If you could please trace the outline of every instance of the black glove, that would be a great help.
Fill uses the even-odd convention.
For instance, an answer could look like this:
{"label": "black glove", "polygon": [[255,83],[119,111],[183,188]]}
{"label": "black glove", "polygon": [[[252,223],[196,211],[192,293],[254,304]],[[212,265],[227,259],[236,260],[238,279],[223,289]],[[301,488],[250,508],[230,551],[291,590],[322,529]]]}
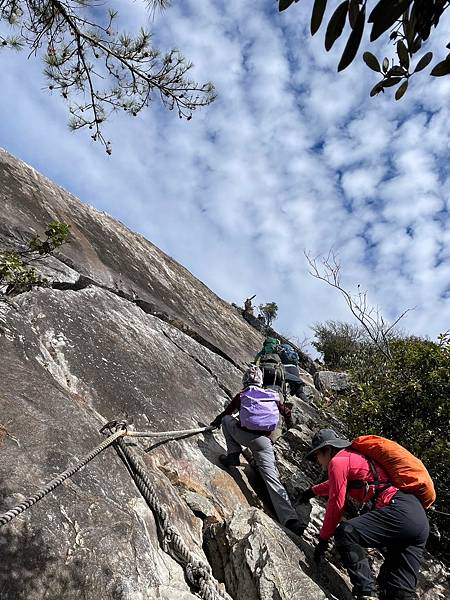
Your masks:
{"label": "black glove", "polygon": [[219,428],[221,425],[221,423],[223,416],[221,413],[220,415],[216,416],[214,420],[212,422],[211,420],[210,426],[215,428]]}
{"label": "black glove", "polygon": [[297,502],[301,504],[305,504],[309,502],[315,495],[311,488],[307,488],[307,489],[300,493],[297,499]]}
{"label": "black glove", "polygon": [[328,541],[324,540],[323,540],[319,538],[319,541],[314,550],[314,560],[316,564],[320,563],[328,547]]}

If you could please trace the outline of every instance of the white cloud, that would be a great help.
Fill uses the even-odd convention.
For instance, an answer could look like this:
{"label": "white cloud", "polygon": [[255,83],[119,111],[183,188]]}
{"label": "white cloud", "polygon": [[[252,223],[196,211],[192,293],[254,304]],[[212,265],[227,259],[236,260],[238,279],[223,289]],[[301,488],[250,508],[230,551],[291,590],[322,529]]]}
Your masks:
{"label": "white cloud", "polygon": [[[160,246],[226,299],[239,302],[250,293],[257,293],[257,302],[276,300],[280,307],[279,328],[302,337],[311,323],[328,319],[349,319],[348,310],[335,291],[308,276],[303,250],[326,254],[332,246],[342,257],[345,284],[351,287],[360,284],[389,317],[414,304],[418,307],[405,323],[414,333],[434,335],[448,327],[450,298],[441,298],[449,283],[449,179],[447,173],[450,128],[449,79],[431,80],[426,73],[412,79],[408,94],[397,104],[390,93],[371,99],[367,94],[378,78],[357,59],[347,72],[335,73],[342,41],[330,54],[323,50],[323,31],[312,40],[307,33],[311,6],[298,4],[279,16],[275,3],[245,3],[240,0],[184,0],[155,19],[155,41],[165,48],[176,46],[195,63],[194,79],[215,81],[219,95],[215,104],[195,114],[189,124],[155,105],[135,120],[119,114],[106,130],[113,141],[113,157],[107,157],[101,147],[89,142],[88,135],[70,133],[65,124],[65,112],[58,98],[47,95],[39,66],[22,55],[1,54],[3,94],[0,98],[2,145],[86,201],[106,210]],[[117,4],[129,30],[147,18],[142,3]],[[443,19],[431,43],[442,53],[450,17]]]}

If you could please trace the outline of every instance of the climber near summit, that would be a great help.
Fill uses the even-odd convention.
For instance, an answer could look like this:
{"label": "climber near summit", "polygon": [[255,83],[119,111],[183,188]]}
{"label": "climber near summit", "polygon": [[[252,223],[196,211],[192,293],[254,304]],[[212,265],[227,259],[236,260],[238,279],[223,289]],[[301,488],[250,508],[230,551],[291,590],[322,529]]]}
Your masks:
{"label": "climber near summit", "polygon": [[[369,565],[365,548],[376,548],[381,549],[385,559],[378,576],[378,583],[381,600],[412,600],[417,583],[417,578],[429,532],[429,523],[421,502],[413,493],[405,493],[390,483],[386,472],[381,465],[351,448],[352,442],[340,437],[332,429],[322,429],[313,436],[311,448],[305,457],[316,462],[328,473],[328,480],[313,486],[302,493],[299,500],[305,502],[316,496],[328,497],[325,516],[314,555],[315,561],[319,563],[327,548],[330,538],[334,536],[335,544],[353,585],[353,593],[358,600],[377,600],[377,585]],[[347,494],[359,502],[366,512],[342,522]]]}
{"label": "climber near summit", "polygon": [[254,294],[254,295],[246,299],[244,303],[244,312],[248,315],[254,316],[254,309],[252,304],[252,300],[256,297],[256,294]]}
{"label": "climber near summit", "polygon": [[[218,428],[221,424],[227,447],[227,455],[222,455],[218,458],[224,467],[236,466],[240,465],[240,456],[243,446],[250,448],[257,466],[266,486],[274,509],[278,519],[286,528],[301,536],[305,528],[299,520],[286,491],[280,480],[273,449],[269,435],[277,426],[280,412],[285,418],[290,418],[290,409],[280,401],[280,397],[277,391],[263,388],[263,374],[257,365],[250,365],[243,377],[243,390],[237,394],[223,412],[212,421],[210,425]],[[239,420],[231,416],[239,410]]]}

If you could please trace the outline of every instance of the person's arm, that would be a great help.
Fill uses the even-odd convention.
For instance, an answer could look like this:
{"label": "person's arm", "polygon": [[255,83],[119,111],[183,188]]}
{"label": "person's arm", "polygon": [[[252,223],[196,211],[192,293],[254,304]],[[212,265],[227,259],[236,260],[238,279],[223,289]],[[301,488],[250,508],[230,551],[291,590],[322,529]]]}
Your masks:
{"label": "person's arm", "polygon": [[231,401],[225,409],[211,421],[210,426],[215,427],[220,427],[223,417],[227,415],[231,415],[240,409],[240,393],[238,393]]}
{"label": "person's arm", "polygon": [[326,481],[315,485],[311,488],[314,495],[322,497],[328,497],[329,495],[329,482],[328,480]]}
{"label": "person's arm", "polygon": [[277,401],[277,405],[280,413],[285,419],[290,419],[291,417],[291,409],[286,403]]}
{"label": "person's arm", "polygon": [[222,416],[229,415],[231,415],[236,412],[239,411],[240,407],[241,400],[240,397],[240,393],[237,393],[228,405],[223,412]]}
{"label": "person's arm", "polygon": [[348,458],[334,457],[329,464],[328,472],[329,477],[328,482],[328,500],[323,525],[319,534],[319,538],[326,541],[334,535],[335,531],[343,516],[345,507],[348,480],[349,462]]}

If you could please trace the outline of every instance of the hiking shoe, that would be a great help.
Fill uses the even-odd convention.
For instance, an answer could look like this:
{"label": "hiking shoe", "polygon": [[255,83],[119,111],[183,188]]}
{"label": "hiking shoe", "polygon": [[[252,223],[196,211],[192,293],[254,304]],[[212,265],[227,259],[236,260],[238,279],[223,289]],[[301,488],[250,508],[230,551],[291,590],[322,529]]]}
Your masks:
{"label": "hiking shoe", "polygon": [[222,465],[228,468],[228,467],[233,466],[239,466],[240,464],[240,452],[236,453],[232,453],[228,455],[223,454],[219,456],[219,460]]}
{"label": "hiking shoe", "polygon": [[306,528],[298,519],[290,519],[285,523],[285,527],[298,536],[302,536]]}

